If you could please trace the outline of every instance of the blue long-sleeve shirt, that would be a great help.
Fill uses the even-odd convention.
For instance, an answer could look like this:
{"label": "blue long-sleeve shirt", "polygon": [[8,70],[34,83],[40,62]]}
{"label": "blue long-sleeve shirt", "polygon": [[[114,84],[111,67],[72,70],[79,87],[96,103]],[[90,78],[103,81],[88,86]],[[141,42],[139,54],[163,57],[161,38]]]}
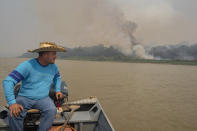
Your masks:
{"label": "blue long-sleeve shirt", "polygon": [[8,104],[10,105],[16,103],[14,92],[14,86],[21,81],[21,86],[19,91],[18,96],[22,96],[26,97],[30,99],[37,100],[47,97],[49,95],[49,91],[52,83],[54,83],[56,92],[60,91],[61,79],[58,69],[59,68],[55,65],[57,64],[49,64],[46,66],[41,65],[37,59],[31,59],[29,60],[24,62],[19,65],[15,70],[11,72],[3,82],[4,91],[6,98]]}

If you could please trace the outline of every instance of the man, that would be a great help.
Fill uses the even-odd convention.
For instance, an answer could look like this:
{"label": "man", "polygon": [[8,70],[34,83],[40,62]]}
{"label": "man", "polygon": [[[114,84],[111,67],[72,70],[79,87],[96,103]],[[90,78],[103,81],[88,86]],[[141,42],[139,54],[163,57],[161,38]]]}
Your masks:
{"label": "man", "polygon": [[[56,52],[65,52],[65,48],[58,46],[54,43],[50,42],[40,42],[40,48],[30,51],[31,52],[35,52],[39,53],[38,58],[31,59],[22,63],[12,72],[8,76],[3,82],[4,91],[6,98],[7,102],[9,105],[9,126],[12,131],[23,131],[23,123],[27,110],[32,109],[40,109],[41,115],[40,124],[38,128],[39,131],[47,131],[51,126],[56,114],[56,108],[53,102],[49,97],[49,92],[52,82],[55,86],[56,94],[56,98],[60,97],[62,99],[63,95],[60,91],[61,78],[57,67],[55,63],[56,56]],[[21,87],[15,100],[14,92],[14,86],[21,81]]]}

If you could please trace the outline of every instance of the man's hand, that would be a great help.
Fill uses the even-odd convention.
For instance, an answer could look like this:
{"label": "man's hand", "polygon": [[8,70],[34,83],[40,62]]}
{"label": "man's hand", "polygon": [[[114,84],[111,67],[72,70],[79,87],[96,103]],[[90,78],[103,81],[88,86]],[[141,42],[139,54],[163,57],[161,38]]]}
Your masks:
{"label": "man's hand", "polygon": [[24,109],[22,105],[16,103],[14,104],[13,104],[9,106],[9,107],[10,114],[11,118],[13,113],[15,117],[17,117],[23,109]]}
{"label": "man's hand", "polygon": [[57,100],[60,99],[64,98],[63,97],[63,94],[59,91],[60,92],[56,92],[56,96]]}

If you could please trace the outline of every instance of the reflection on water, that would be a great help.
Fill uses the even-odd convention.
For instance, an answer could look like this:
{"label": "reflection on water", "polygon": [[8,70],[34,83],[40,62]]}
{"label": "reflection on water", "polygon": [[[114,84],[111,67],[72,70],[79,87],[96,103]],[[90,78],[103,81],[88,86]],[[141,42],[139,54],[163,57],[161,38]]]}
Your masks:
{"label": "reflection on water", "polygon": [[[153,64],[139,64],[129,63],[107,62],[78,61],[62,60],[57,60],[56,63],[58,64],[62,79],[66,81],[68,85],[70,100],[92,96],[97,96],[110,120],[117,131],[131,131],[129,130],[138,131],[197,131],[197,103],[196,105],[197,97],[197,66]],[[2,86],[2,81],[18,64],[27,59],[15,58],[0,58],[0,83]],[[1,105],[5,104],[5,101],[2,88],[0,88]]]}

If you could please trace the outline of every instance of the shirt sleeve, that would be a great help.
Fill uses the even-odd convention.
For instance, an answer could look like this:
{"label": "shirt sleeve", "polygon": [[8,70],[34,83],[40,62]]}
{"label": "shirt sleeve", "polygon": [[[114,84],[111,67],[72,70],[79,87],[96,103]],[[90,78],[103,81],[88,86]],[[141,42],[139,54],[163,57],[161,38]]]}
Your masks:
{"label": "shirt sleeve", "polygon": [[57,67],[56,65],[56,72],[53,79],[54,84],[55,88],[56,93],[57,92],[61,91],[61,77]]}
{"label": "shirt sleeve", "polygon": [[3,82],[4,93],[6,98],[7,103],[10,105],[16,103],[14,92],[14,86],[22,80],[27,77],[28,73],[28,67],[29,67],[27,62],[24,62],[22,63],[14,70],[9,74]]}

